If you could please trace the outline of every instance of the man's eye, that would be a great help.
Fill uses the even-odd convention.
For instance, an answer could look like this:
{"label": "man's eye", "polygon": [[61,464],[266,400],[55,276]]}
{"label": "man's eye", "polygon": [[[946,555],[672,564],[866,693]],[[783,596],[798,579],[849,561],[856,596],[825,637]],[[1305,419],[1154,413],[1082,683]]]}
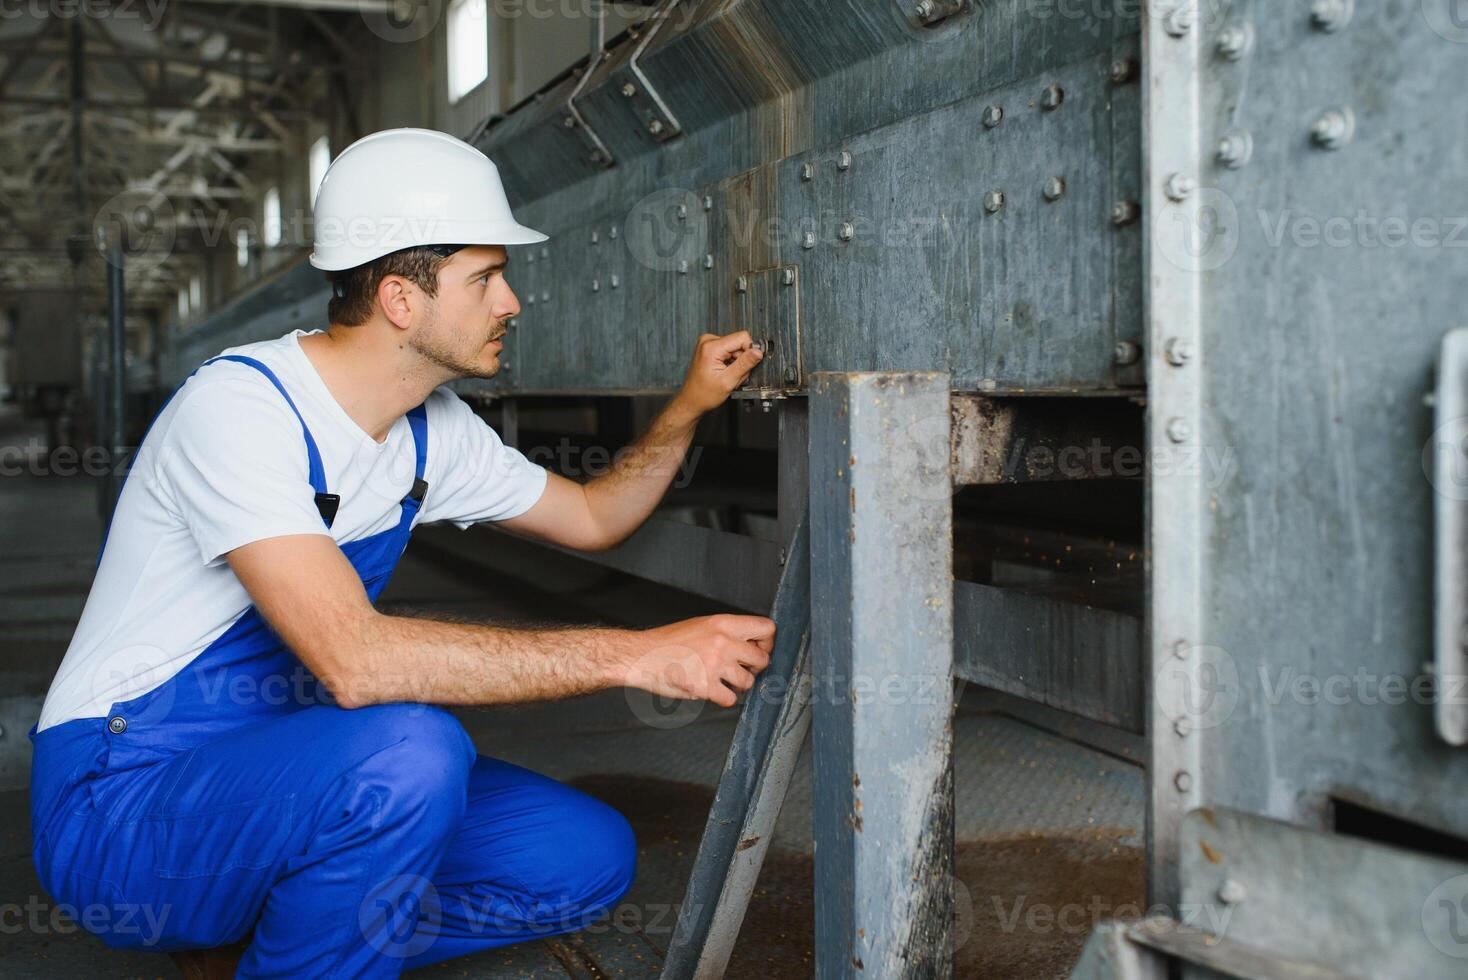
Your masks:
{"label": "man's eye", "polygon": [[487,285],[491,275],[491,273],[485,273],[479,277],[479,282],[483,285]]}

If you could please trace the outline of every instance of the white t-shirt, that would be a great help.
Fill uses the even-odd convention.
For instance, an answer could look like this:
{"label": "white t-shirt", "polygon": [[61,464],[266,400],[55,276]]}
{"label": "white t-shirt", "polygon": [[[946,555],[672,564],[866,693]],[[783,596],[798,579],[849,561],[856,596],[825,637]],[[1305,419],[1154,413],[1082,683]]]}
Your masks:
{"label": "white t-shirt", "polygon": [[[251,606],[250,598],[223,556],[226,552],[256,540],[283,535],[324,534],[341,544],[396,527],[414,478],[415,450],[408,417],[399,418],[381,445],[360,428],[333,397],[297,340],[311,331],[295,330],[283,337],[223,350],[252,357],[271,368],[294,402],[320,449],[328,491],[342,497],[331,529],[326,527],[315,504],[302,425],[271,381],[251,365],[225,360],[201,368],[177,391],[153,423],[131,467],[110,528],[105,552],[75,633],[45,700],[38,731],[75,718],[105,716],[110,705],[142,696],[178,673]],[[453,391],[439,387],[426,400],[428,440],[425,477],[429,490],[413,526],[448,520],[461,527],[518,516],[540,499],[548,474],[502,440]]]}

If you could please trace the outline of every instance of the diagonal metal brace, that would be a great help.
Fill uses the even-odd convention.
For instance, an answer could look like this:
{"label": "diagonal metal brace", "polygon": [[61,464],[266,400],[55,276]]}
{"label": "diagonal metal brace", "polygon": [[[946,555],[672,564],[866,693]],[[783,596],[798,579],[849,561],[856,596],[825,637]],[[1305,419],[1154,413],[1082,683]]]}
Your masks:
{"label": "diagonal metal brace", "polygon": [[725,972],[810,723],[809,619],[810,611],[808,517],[796,526],[771,613],[778,630],[769,666],[760,674],[743,707],[700,845],[660,980],[716,980]]}

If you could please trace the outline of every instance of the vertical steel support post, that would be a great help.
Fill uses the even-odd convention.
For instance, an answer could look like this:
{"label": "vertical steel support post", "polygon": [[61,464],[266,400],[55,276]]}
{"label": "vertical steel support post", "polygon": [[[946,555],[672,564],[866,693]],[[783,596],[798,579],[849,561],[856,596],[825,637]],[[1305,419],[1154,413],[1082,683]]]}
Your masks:
{"label": "vertical steel support post", "polygon": [[949,977],[952,972],[953,866],[952,690],[952,500],[949,435],[949,376],[945,373],[816,373],[810,389],[810,436],[814,807],[817,977]]}
{"label": "vertical steel support post", "polygon": [[[1200,219],[1200,171],[1203,158],[1199,122],[1199,99],[1202,17],[1194,0],[1148,4],[1143,21],[1144,66],[1143,142],[1145,307],[1148,336],[1148,458],[1171,459],[1198,452],[1203,426],[1202,360],[1207,354],[1201,335],[1199,267],[1188,260],[1196,246],[1189,236],[1207,225]],[[1205,797],[1200,745],[1205,735],[1193,724],[1199,693],[1210,690],[1211,655],[1201,634],[1203,618],[1204,491],[1197,466],[1149,466],[1147,506],[1149,573],[1148,671],[1150,764],[1146,846],[1149,902],[1176,909],[1180,900],[1178,836],[1183,815]]]}

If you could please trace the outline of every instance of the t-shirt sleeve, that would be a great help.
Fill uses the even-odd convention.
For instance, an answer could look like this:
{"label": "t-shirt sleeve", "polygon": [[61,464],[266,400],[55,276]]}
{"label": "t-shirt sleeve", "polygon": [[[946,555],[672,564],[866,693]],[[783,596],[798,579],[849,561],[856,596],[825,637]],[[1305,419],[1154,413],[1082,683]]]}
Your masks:
{"label": "t-shirt sleeve", "polygon": [[204,565],[218,565],[228,551],[260,539],[294,534],[330,534],[315,505],[314,490],[309,481],[306,445],[299,420],[271,385],[243,379],[226,378],[213,381],[186,396],[173,417],[153,460],[156,484],[170,509],[177,514],[194,540]]}
{"label": "t-shirt sleeve", "polygon": [[506,520],[526,512],[540,499],[548,479],[547,471],[513,447],[505,446],[496,432],[450,389],[439,388],[429,397],[428,406],[430,484],[419,523],[450,521],[462,529],[480,522]]}

